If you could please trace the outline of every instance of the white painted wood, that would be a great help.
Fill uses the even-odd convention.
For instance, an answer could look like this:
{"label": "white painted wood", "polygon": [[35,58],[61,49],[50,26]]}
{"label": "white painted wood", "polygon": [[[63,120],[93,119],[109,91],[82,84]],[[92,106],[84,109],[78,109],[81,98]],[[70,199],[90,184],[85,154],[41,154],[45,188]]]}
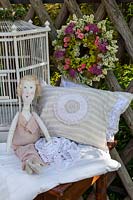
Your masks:
{"label": "white painted wood", "polygon": [[8,132],[4,132],[0,131],[0,143],[6,142],[7,140]]}

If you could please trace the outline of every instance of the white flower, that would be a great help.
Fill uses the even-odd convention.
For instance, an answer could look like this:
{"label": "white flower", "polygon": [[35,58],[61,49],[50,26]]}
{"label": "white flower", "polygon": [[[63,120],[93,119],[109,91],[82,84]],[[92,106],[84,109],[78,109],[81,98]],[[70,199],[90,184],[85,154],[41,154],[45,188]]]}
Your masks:
{"label": "white flower", "polygon": [[108,70],[104,69],[102,71],[104,75],[107,75],[107,71]]}
{"label": "white flower", "polygon": [[89,17],[89,20],[87,20],[91,23],[95,22],[94,21],[94,15],[92,13]]}
{"label": "white flower", "polygon": [[105,77],[104,74],[101,74],[97,76],[100,78],[104,78]]}
{"label": "white flower", "polygon": [[117,40],[111,40],[112,45],[113,44],[117,44]]}
{"label": "white flower", "polygon": [[62,26],[61,31],[64,32],[64,30],[65,30],[67,26]]}
{"label": "white flower", "polygon": [[57,34],[61,35],[62,31],[63,30],[57,30]]}
{"label": "white flower", "polygon": [[100,77],[96,76],[98,77],[94,77],[93,80],[94,81],[100,81]]}
{"label": "white flower", "polygon": [[63,47],[58,45],[56,47],[55,45],[55,50],[61,50],[65,51],[66,50],[61,48]]}
{"label": "white flower", "polygon": [[76,21],[79,19],[77,17],[74,13],[73,15],[73,20]]}
{"label": "white flower", "polygon": [[105,34],[105,36],[108,40],[112,40],[113,36],[113,30],[109,30],[111,31],[107,31]]}
{"label": "white flower", "polygon": [[83,20],[87,23],[93,23],[94,21],[94,15],[92,13],[89,17],[89,15],[85,15],[83,16]]}
{"label": "white flower", "polygon": [[105,59],[104,61],[103,59],[103,65],[108,66],[109,65],[108,60],[109,59]]}
{"label": "white flower", "polygon": [[101,53],[99,53],[98,56],[99,58],[103,58],[105,56]]}
{"label": "white flower", "polygon": [[98,22],[97,26],[99,26],[97,27],[103,31],[101,32],[106,32],[106,20],[101,20],[103,21]]}

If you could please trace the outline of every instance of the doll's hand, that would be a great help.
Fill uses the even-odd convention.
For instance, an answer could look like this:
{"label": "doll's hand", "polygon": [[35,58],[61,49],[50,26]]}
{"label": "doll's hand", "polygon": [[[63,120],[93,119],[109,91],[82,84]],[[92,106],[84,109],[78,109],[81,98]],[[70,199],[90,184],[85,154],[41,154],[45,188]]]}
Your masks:
{"label": "doll's hand", "polygon": [[37,162],[39,161],[35,158],[30,158],[32,159],[28,159],[26,162],[25,169],[28,174],[34,174],[32,173],[39,174],[40,174],[43,166],[46,165],[42,162]]}

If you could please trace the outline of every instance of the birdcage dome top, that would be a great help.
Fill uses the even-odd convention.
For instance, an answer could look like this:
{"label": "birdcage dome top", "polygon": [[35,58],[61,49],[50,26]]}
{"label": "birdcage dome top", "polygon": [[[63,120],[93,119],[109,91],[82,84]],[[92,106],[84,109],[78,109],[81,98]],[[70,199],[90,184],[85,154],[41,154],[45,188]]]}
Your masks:
{"label": "birdcage dome top", "polygon": [[28,22],[20,20],[16,20],[18,21],[0,21],[0,36],[8,36],[15,35],[28,34],[38,32],[38,33],[41,32],[50,31],[49,24],[48,20],[45,24],[45,26],[41,27],[33,25],[31,21]]}

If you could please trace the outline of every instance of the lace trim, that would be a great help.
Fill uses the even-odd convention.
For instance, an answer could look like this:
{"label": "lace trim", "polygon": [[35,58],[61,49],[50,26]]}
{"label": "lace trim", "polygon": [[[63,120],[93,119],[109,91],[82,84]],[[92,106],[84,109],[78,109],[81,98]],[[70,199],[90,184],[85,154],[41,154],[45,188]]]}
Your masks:
{"label": "lace trim", "polygon": [[45,138],[42,138],[38,140],[35,144],[35,147],[43,161],[46,163],[53,164],[57,167],[62,168],[69,166],[79,159],[80,159],[80,150],[78,146],[75,142],[71,141],[68,139],[61,137],[60,138],[56,137],[52,137],[50,141],[48,142],[46,142]]}
{"label": "lace trim", "polygon": [[124,98],[123,96],[119,95],[120,98],[118,99],[116,103],[113,107],[110,113],[109,114],[109,123],[107,131],[106,136],[107,141],[113,141],[114,139],[114,135],[118,130],[119,123],[121,112],[122,114],[128,105],[128,99]]}

